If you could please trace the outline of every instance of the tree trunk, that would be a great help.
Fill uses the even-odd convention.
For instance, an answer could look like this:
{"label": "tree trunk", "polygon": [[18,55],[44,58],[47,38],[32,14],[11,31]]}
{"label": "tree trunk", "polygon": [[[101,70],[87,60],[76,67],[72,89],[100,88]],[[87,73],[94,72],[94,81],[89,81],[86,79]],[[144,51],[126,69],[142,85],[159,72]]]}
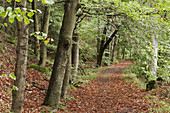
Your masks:
{"label": "tree trunk", "polygon": [[66,69],[64,77],[63,84],[62,88],[61,97],[66,98],[67,98],[67,92],[69,83],[69,79],[71,75],[71,48],[70,46],[69,55],[67,61]]}
{"label": "tree trunk", "polygon": [[97,60],[97,67],[100,67],[102,62],[103,52],[104,54],[104,49],[103,44],[104,46],[104,41],[102,39],[100,46],[100,50]]}
{"label": "tree trunk", "polygon": [[[118,42],[119,45],[117,45],[117,59],[119,59],[120,48],[119,39]],[[120,38],[120,37],[119,36],[119,38]]]}
{"label": "tree trunk", "polygon": [[125,59],[125,47],[122,47],[122,59]]}
{"label": "tree trunk", "polygon": [[[34,21],[34,32],[38,32],[39,31],[38,20],[38,16],[36,12],[33,17]],[[39,53],[38,54],[39,50],[39,41],[35,36],[34,38],[34,44],[35,42],[34,49],[34,53],[37,57]],[[34,10],[38,9],[36,8],[37,0],[33,0],[32,5],[32,9]]]}
{"label": "tree trunk", "polygon": [[[101,32],[100,23],[100,19],[98,17],[98,32],[97,45],[97,59],[99,57],[100,49],[100,45],[101,41],[100,36],[101,38]],[[99,0],[99,4],[100,2],[100,0]]]}
{"label": "tree trunk", "polygon": [[152,47],[151,58],[152,56],[151,69],[151,75],[149,77],[149,81],[146,86],[146,91],[148,91],[154,89],[156,86],[157,72],[157,63],[158,51],[158,47],[157,40],[158,36],[155,37],[157,38],[153,37],[151,39]]}
{"label": "tree trunk", "polygon": [[[50,6],[45,6],[44,16],[43,21],[42,32],[48,34],[49,23],[50,13]],[[46,63],[47,55],[47,50],[46,43],[45,43],[42,41],[40,45],[40,58],[39,65],[45,67]]]}
{"label": "tree trunk", "polygon": [[[18,21],[17,20],[18,40],[16,51],[17,57],[16,61],[15,72],[16,80],[14,81],[14,85],[19,89],[14,91],[12,91],[12,106],[11,111],[14,113],[22,113],[23,109],[24,99],[25,81],[26,71],[27,60],[28,48],[28,27],[24,22],[24,20],[20,22]],[[23,8],[26,8],[26,1],[28,0],[23,0],[15,5],[17,5],[17,7],[20,7],[22,11],[24,11]]]}
{"label": "tree trunk", "polygon": [[157,64],[158,50],[158,46],[156,38],[152,38],[151,41],[153,46],[152,49],[152,56],[151,54],[152,58],[151,67],[152,76],[151,74],[152,77],[151,78],[150,76],[151,80],[156,80],[157,76]]}
{"label": "tree trunk", "polygon": [[101,42],[100,49],[99,57],[97,59],[97,67],[100,67],[102,62],[102,59],[104,51],[112,40],[113,38],[114,36],[115,38],[116,33],[117,35],[118,30],[115,30],[113,33],[106,42],[105,44],[103,39]]}
{"label": "tree trunk", "polygon": [[73,37],[73,41],[74,41],[72,45],[73,45],[72,48],[72,68],[73,66],[72,74],[77,75],[78,66],[79,62],[79,38],[78,34],[75,34],[74,32]]}
{"label": "tree trunk", "polygon": [[71,43],[73,32],[73,31],[75,24],[75,18],[78,7],[79,0],[67,0],[65,4],[65,11],[63,19],[62,26],[60,32],[58,46],[54,63],[53,68],[53,69],[49,85],[45,99],[43,104],[46,105],[52,105],[57,107],[58,109],[58,104],[60,100],[61,93],[65,71],[67,60],[69,54],[69,50],[71,47]]}
{"label": "tree trunk", "polygon": [[117,35],[114,39],[113,51],[112,54],[113,54],[112,57],[112,61],[117,59],[118,49],[118,41],[117,37],[118,39]]}
{"label": "tree trunk", "polygon": [[100,67],[102,62],[102,59],[104,51],[105,37],[105,36],[107,32],[107,28],[109,24],[109,22],[107,19],[107,23],[104,28],[103,33],[104,37],[101,38],[103,39],[99,40],[101,41],[97,43],[101,43],[99,45],[99,53],[96,54],[98,54],[97,57],[97,63],[96,67]]}

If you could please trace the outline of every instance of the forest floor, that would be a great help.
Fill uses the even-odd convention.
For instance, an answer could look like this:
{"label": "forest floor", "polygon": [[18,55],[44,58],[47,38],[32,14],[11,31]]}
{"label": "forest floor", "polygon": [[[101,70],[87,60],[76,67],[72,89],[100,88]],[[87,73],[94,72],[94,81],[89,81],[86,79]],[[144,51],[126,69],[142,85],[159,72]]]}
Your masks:
{"label": "forest floor", "polygon": [[[63,113],[71,112],[80,113],[121,113],[141,113],[141,112],[145,113],[154,112],[149,108],[157,108],[161,107],[157,100],[165,100],[165,96],[161,96],[157,94],[164,94],[163,91],[167,92],[167,86],[160,89],[155,90],[149,93],[144,90],[139,88],[136,83],[129,82],[125,82],[125,79],[123,75],[122,70],[126,68],[127,65],[132,65],[132,62],[128,61],[119,61],[119,63],[112,66],[107,66],[105,70],[98,74],[97,78],[90,81],[88,83],[82,84],[74,89],[69,90],[68,95],[68,99],[66,100],[62,99],[61,101],[60,108],[58,112]],[[12,99],[12,92],[13,80],[8,76],[10,73],[14,73],[15,61],[16,57],[15,48],[15,44],[10,44],[2,34],[0,37],[0,75],[5,74],[7,76],[0,76],[0,113],[9,113],[10,111]],[[25,98],[24,109],[24,113],[49,113],[50,106],[46,107],[42,105],[44,98],[45,98],[46,90],[48,87],[49,78],[46,77],[41,73],[36,70],[32,69],[27,69],[26,82]],[[33,55],[29,54],[28,61],[29,61],[28,65],[33,64],[37,64],[38,61],[36,59]],[[32,84],[33,82],[37,83],[38,87],[40,87],[44,89],[37,88]]]}
{"label": "forest floor", "polygon": [[75,90],[71,90],[69,91],[69,95],[73,96],[75,100],[72,99],[66,102],[67,108],[67,110],[62,111],[65,112],[74,112],[81,113],[96,113],[94,112],[103,113],[139,113],[143,112],[149,113],[150,111],[150,107],[156,107],[157,105],[156,103],[152,103],[146,98],[147,92],[143,89],[139,89],[135,83],[129,82],[125,82],[124,78],[123,77],[122,70],[126,68],[126,66],[131,65],[132,65],[132,61],[119,61],[119,63],[112,66],[107,66],[105,70],[98,74],[97,78],[79,87]]}

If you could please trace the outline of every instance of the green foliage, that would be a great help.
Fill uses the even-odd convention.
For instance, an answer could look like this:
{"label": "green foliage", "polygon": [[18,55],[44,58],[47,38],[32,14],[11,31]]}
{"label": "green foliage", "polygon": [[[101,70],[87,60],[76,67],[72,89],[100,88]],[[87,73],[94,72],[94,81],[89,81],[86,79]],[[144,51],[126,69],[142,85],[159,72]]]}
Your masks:
{"label": "green foliage", "polygon": [[[32,10],[27,10],[29,9],[25,8],[20,9],[20,7],[15,8],[13,12],[13,10],[12,7],[8,7],[7,6],[6,11],[4,7],[0,6],[0,16],[4,18],[5,18],[7,17],[10,23],[14,23],[15,19],[15,18],[19,21],[25,20],[23,21],[27,24],[31,24],[29,23],[34,21],[33,20],[28,18],[28,17],[32,17],[36,11]],[[3,24],[6,28],[8,26],[7,23],[3,23]],[[16,0],[16,2],[21,2],[21,0]],[[11,0],[6,1],[9,2],[11,2]],[[31,2],[32,2],[32,0],[28,0]]]}
{"label": "green foliage", "polygon": [[124,74],[124,79],[126,82],[130,82],[137,83],[137,86],[141,89],[146,89],[145,85],[146,87],[146,84],[144,82],[137,78],[135,74]]}
{"label": "green foliage", "polygon": [[33,36],[40,40],[41,40],[47,44],[48,44],[50,40],[53,41],[53,39],[48,38],[46,33],[40,32],[33,32],[35,33],[31,33],[30,36]]}
{"label": "green foliage", "polygon": [[150,104],[153,105],[151,104],[156,103],[159,105],[156,107],[152,107],[150,108],[151,112],[160,113],[168,113],[170,111],[170,107],[169,103],[168,103],[164,101],[159,100],[156,96],[148,95],[144,98],[151,99]]}
{"label": "green foliage", "polygon": [[[72,82],[73,86],[77,86],[75,87],[82,86],[80,85],[88,82],[90,81],[88,80],[92,80],[96,78],[98,73],[104,70],[104,68],[99,68],[95,69],[91,68],[84,68],[84,70],[86,74],[87,75],[83,75],[79,74],[80,72],[76,75],[72,75],[73,81]],[[70,86],[70,88],[74,89],[74,87]]]}
{"label": "green foliage", "polygon": [[12,73],[10,73],[9,76],[11,79],[16,80],[16,76]]}
{"label": "green foliage", "polygon": [[15,91],[19,90],[17,89],[19,88],[13,85],[12,89]]}
{"label": "green foliage", "polygon": [[42,0],[42,3],[49,4],[51,5],[54,4],[54,0]]}
{"label": "green foliage", "polygon": [[44,74],[46,75],[44,76],[49,76],[51,74],[52,68],[48,67],[44,67],[33,64],[30,65],[26,67],[28,68],[32,68],[35,69]]}
{"label": "green foliage", "polygon": [[7,38],[6,41],[12,44],[16,45],[16,39],[12,38]]}

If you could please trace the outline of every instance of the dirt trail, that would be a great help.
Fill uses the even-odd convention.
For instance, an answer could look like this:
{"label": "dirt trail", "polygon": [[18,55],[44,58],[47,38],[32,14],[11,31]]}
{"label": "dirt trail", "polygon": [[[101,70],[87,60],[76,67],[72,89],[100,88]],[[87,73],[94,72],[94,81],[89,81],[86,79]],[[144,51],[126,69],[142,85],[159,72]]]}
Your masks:
{"label": "dirt trail", "polygon": [[97,79],[93,80],[92,81],[85,84],[84,83],[84,87],[77,88],[77,90],[72,90],[68,93],[71,95],[76,99],[74,100],[67,101],[67,111],[62,111],[65,112],[88,113],[97,113],[95,112],[102,113],[141,113],[139,112],[148,113],[149,111],[149,102],[146,101],[148,100],[144,98],[146,94],[145,90],[141,90],[133,83],[128,83],[124,82],[122,75],[121,69],[123,69],[128,65],[129,65],[133,64],[129,61],[122,61],[117,64],[113,66],[108,66],[106,70],[102,72],[98,75]]}

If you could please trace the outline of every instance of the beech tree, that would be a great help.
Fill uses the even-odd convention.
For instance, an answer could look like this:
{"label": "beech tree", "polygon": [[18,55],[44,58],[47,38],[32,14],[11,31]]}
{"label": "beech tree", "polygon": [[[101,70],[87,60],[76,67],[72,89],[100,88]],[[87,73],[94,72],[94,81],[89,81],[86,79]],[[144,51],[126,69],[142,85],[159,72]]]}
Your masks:
{"label": "beech tree", "polygon": [[[48,34],[49,25],[50,11],[50,6],[48,6],[46,5],[45,7],[43,20],[42,31],[43,33]],[[42,41],[41,40],[40,49],[40,58],[39,65],[45,67],[46,63],[47,55],[47,50],[46,43]]]}
{"label": "beech tree", "polygon": [[[39,28],[38,15],[36,12],[33,17],[34,21],[34,32],[39,32]],[[34,48],[34,54],[37,55],[39,54],[39,41],[37,37],[34,37],[34,45],[35,43]],[[32,5],[32,9],[35,10],[37,9],[37,0],[33,0]]]}
{"label": "beech tree", "polygon": [[65,10],[62,25],[60,32],[58,46],[57,50],[53,67],[52,75],[51,76],[49,85],[45,99],[43,104],[46,105],[53,105],[57,107],[60,100],[61,92],[63,83],[64,73],[65,75],[66,66],[69,54],[69,51],[71,47],[71,43],[73,32],[74,27],[75,23],[75,16],[77,11],[79,7],[79,0],[66,0],[64,8],[65,8]]}
{"label": "beech tree", "polygon": [[[18,41],[16,51],[17,56],[16,61],[15,72],[16,80],[14,81],[14,85],[16,86],[18,90],[13,90],[12,93],[12,106],[11,111],[14,113],[22,113],[23,109],[24,99],[25,83],[26,71],[27,62],[28,48],[28,25],[23,21],[25,20],[19,21],[17,20],[18,39]],[[26,6],[27,0],[22,0],[21,2],[17,2],[16,5],[18,7],[20,7],[21,11],[25,13],[24,8],[26,8]]]}
{"label": "beech tree", "polygon": [[[100,46],[100,50],[97,60],[97,66],[100,67],[102,62],[102,59],[104,51],[112,40],[114,38],[118,31],[118,28],[116,28],[116,29],[105,43],[105,39],[102,39],[101,42]],[[106,31],[104,29],[104,35]]]}

